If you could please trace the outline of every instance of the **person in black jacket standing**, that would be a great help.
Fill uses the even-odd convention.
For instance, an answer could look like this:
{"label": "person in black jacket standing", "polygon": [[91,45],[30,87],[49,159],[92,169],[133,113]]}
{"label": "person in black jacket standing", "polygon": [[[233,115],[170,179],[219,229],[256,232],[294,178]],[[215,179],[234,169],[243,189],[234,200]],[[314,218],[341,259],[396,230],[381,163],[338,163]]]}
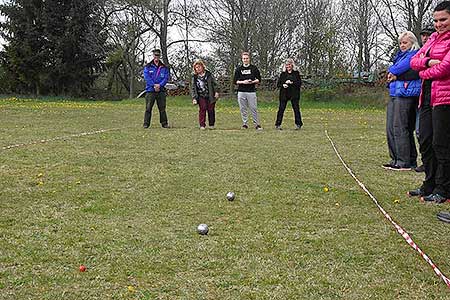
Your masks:
{"label": "person in black jacket standing", "polygon": [[281,73],[276,86],[280,88],[279,97],[279,108],[277,114],[277,118],[275,124],[276,129],[282,130],[281,126],[284,112],[288,101],[291,101],[293,112],[294,110],[295,126],[296,130],[300,129],[303,125],[301,117],[299,102],[300,98],[300,94],[301,80],[299,71],[294,70],[294,63],[293,59],[288,59],[285,64],[283,73]]}
{"label": "person in black jacket standing", "polygon": [[198,60],[194,62],[193,67],[194,73],[192,77],[191,84],[191,89],[192,103],[195,105],[199,104],[199,122],[200,130],[206,130],[206,112],[208,112],[209,129],[214,129],[215,121],[215,104],[218,99],[219,95],[217,88],[217,84],[215,79],[213,75],[207,70],[203,61],[202,60]]}

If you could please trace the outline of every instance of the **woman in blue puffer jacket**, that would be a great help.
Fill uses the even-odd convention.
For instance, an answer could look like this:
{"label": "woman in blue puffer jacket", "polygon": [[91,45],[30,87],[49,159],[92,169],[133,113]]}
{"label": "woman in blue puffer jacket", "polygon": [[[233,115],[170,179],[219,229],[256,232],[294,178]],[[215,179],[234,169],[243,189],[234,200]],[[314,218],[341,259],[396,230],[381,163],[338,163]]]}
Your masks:
{"label": "woman in blue puffer jacket", "polygon": [[404,31],[398,38],[400,49],[394,59],[393,64],[388,70],[388,77],[390,96],[390,100],[387,107],[387,113],[386,130],[389,153],[391,160],[388,164],[383,165],[384,168],[392,170],[410,170],[417,166],[417,152],[413,133],[415,128],[416,113],[421,86],[421,81],[417,72],[411,69],[410,64],[411,58],[417,53],[419,46],[416,36],[411,31]]}

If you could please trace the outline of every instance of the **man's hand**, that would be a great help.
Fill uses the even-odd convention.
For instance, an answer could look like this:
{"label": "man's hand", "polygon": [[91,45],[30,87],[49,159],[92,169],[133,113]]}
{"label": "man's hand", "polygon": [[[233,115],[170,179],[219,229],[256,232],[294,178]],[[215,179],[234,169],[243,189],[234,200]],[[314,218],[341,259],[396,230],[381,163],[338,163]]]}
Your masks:
{"label": "man's hand", "polygon": [[195,105],[197,104],[197,101],[194,97],[192,100],[192,104]]}
{"label": "man's hand", "polygon": [[160,84],[154,84],[154,90],[157,92],[161,91],[160,90]]}
{"label": "man's hand", "polygon": [[286,84],[283,84],[284,89],[285,88],[288,88],[288,84],[284,83]]}
{"label": "man's hand", "polygon": [[219,97],[219,93],[217,92],[215,92],[214,98],[218,99]]}
{"label": "man's hand", "polygon": [[290,80],[288,80],[284,83],[287,84],[292,84],[294,83]]}

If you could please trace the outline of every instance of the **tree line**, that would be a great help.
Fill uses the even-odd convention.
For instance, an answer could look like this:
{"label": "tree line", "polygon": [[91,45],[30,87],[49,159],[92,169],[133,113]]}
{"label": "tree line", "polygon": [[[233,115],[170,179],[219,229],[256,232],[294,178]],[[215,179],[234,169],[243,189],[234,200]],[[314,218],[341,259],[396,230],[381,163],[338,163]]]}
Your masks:
{"label": "tree line", "polygon": [[410,30],[419,35],[421,28],[431,24],[431,10],[438,1],[426,0],[249,0],[8,0],[0,4],[1,22],[1,35],[4,41],[3,49],[0,53],[0,92],[21,93],[85,96],[98,87],[110,94],[136,96],[142,81],[142,68],[148,59],[153,48],[161,48],[163,56],[162,60],[171,67],[172,80],[183,81],[190,77],[192,63],[196,58],[204,59],[211,70],[221,76],[230,76],[240,61],[240,53],[248,50],[252,55],[252,60],[260,69],[263,77],[275,77],[279,72],[283,61],[290,57],[294,58],[302,73],[308,76],[325,78],[344,77],[354,73],[373,72],[386,66],[386,62],[397,46],[397,37],[403,30]]}

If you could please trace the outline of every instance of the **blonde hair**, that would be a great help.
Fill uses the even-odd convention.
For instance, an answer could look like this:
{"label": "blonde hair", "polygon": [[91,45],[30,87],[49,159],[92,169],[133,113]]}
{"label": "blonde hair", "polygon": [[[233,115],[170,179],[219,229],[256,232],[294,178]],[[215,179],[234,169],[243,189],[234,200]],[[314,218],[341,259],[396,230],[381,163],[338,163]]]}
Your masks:
{"label": "blonde hair", "polygon": [[405,31],[400,34],[398,38],[398,42],[400,43],[400,42],[403,38],[407,38],[412,44],[411,48],[408,50],[418,50],[420,47],[417,38],[413,32],[409,31]]}
{"label": "blonde hair", "polygon": [[292,65],[292,70],[296,70],[296,66],[294,60],[292,58],[288,58],[284,64],[283,67],[283,72],[287,71],[286,70],[286,65],[288,64]]}
{"label": "blonde hair", "polygon": [[193,64],[193,70],[194,74],[198,74],[197,73],[195,69],[196,66],[198,65],[202,66],[204,71],[206,71],[206,67],[203,61],[199,59],[200,60],[196,60]]}

